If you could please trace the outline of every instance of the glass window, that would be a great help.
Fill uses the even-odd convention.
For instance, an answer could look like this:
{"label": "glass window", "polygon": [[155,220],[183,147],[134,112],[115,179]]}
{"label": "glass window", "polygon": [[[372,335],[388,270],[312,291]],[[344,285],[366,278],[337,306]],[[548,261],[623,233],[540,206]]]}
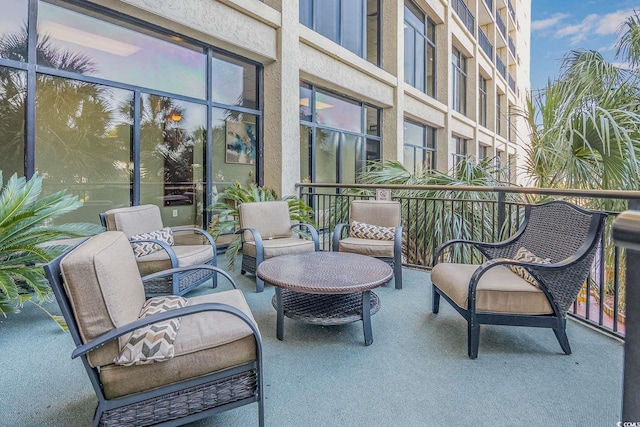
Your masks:
{"label": "glass window", "polygon": [[4,182],[15,173],[19,176],[24,176],[24,157],[25,153],[24,136],[26,85],[26,72],[3,67],[0,67],[0,111],[2,111],[2,117],[0,121],[0,141],[2,141],[2,153],[0,164]]}
{"label": "glass window", "polygon": [[[47,46],[38,57],[38,64],[45,66],[121,82],[203,99],[206,95],[206,57],[201,48],[190,47],[185,43],[177,44],[108,22],[104,20],[82,14],[44,2],[40,2],[38,12],[38,42],[42,43],[45,37],[48,41]],[[59,52],[63,55],[46,54],[50,52]]]}
{"label": "glass window", "polygon": [[322,90],[315,90],[315,115],[309,115],[305,108],[314,92],[314,87],[301,81],[300,86],[300,106],[301,130],[300,144],[301,152],[301,180],[309,180],[313,182],[329,182],[352,183],[358,182],[359,176],[365,169],[368,161],[380,160],[381,150],[380,131],[380,109],[338,96]]}
{"label": "glass window", "polygon": [[28,39],[27,30],[28,2],[24,0],[4,0],[2,3],[2,12],[0,16],[0,58],[10,59],[22,62],[27,62],[27,44]]}
{"label": "glass window", "polygon": [[467,64],[467,59],[459,50],[454,47],[452,50],[452,105],[455,110],[465,115],[467,107],[466,108]]}
{"label": "glass window", "polygon": [[338,44],[377,65],[379,64],[379,0],[299,0],[299,18],[301,23]]}
{"label": "glass window", "polygon": [[434,78],[435,72],[435,25],[416,5],[409,1],[406,1],[404,11],[404,50],[405,82],[426,93],[431,96],[434,96],[435,90],[435,82]]}
{"label": "glass window", "polygon": [[435,170],[435,129],[429,126],[418,124],[405,120],[404,125],[404,166],[410,172],[415,173],[421,170]]}
{"label": "glass window", "polygon": [[497,95],[496,93],[496,132],[497,134],[502,136],[502,111],[501,107],[502,99],[502,95],[498,93]]}
{"label": "glass window", "polygon": [[247,114],[219,108],[212,108],[213,117],[212,130],[213,147],[211,155],[212,159],[212,174],[213,184],[220,193],[227,185],[232,185],[237,181],[245,188],[250,184],[255,182],[255,165],[257,161],[257,151],[259,143],[257,137],[258,121],[255,115]]}
{"label": "glass window", "polygon": [[167,97],[143,94],[141,100],[140,134],[141,204],[149,203],[159,205],[164,225],[195,224],[202,225],[202,218],[198,216],[202,212],[204,172],[204,147],[206,123],[206,106],[180,101]]}
{"label": "glass window", "polygon": [[129,205],[132,166],[131,162],[130,139],[132,126],[131,113],[133,96],[131,92],[83,82],[45,75],[38,75],[36,87],[36,119],[35,168],[37,173],[44,177],[43,192],[49,194],[66,189],[84,203],[83,207],[66,215],[60,222],[97,222],[99,213],[112,208]]}
{"label": "glass window", "polygon": [[235,105],[253,109],[257,109],[257,70],[256,66],[239,61],[217,53],[214,53],[212,57],[212,86],[213,88],[212,101],[223,104]]}
{"label": "glass window", "polygon": [[317,123],[323,125],[334,128],[339,129],[356,132],[362,132],[362,126],[361,120],[362,108],[360,103],[318,91],[316,92],[316,111]]}
{"label": "glass window", "polygon": [[479,123],[483,126],[487,127],[487,80],[481,75],[479,75],[479,109],[478,116]]}

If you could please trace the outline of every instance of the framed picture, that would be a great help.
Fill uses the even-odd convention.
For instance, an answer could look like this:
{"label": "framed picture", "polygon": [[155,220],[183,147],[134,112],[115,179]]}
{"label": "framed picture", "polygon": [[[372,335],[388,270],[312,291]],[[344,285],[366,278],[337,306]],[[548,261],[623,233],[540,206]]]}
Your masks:
{"label": "framed picture", "polygon": [[225,122],[226,152],[225,159],[226,163],[245,164],[255,164],[256,158],[256,127],[255,123],[248,123],[241,121],[228,120]]}

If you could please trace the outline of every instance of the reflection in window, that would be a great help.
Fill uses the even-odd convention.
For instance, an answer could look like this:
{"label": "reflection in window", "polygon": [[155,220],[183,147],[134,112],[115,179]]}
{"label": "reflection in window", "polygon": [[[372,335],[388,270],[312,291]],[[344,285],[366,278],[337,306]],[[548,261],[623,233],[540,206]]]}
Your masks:
{"label": "reflection in window", "polygon": [[43,193],[49,194],[65,189],[85,203],[83,207],[67,215],[61,222],[81,221],[96,222],[98,213],[116,207],[129,205],[131,164],[130,157],[131,111],[132,93],[89,83],[44,75],[38,75],[36,89],[36,129],[35,164],[37,173],[45,178],[43,182]]}
{"label": "reflection in window", "polygon": [[316,109],[317,123],[334,128],[341,129],[349,131],[360,132],[362,127],[361,121],[362,107],[356,102],[318,91],[316,95]]}
{"label": "reflection in window", "polygon": [[25,110],[26,82],[26,72],[0,67],[0,109],[1,113],[0,128],[0,141],[2,141],[2,154],[0,162],[0,169],[3,174],[3,178],[5,182],[12,175],[16,173],[20,176],[24,176],[24,132]]}
{"label": "reflection in window", "polygon": [[373,63],[379,66],[379,0],[300,0],[299,19],[301,23],[340,45]]}
{"label": "reflection in window", "polygon": [[46,50],[55,50],[64,54],[59,58],[39,55],[38,64],[51,67],[149,88],[200,98],[204,98],[206,91],[206,57],[201,48],[187,47],[186,42],[181,45],[144,34],[121,26],[40,1],[38,11],[38,42],[42,44],[46,41]]}
{"label": "reflection in window", "polygon": [[302,121],[312,121],[312,104],[311,106],[312,93],[311,86],[301,82],[299,92],[299,119]]}
{"label": "reflection in window", "polygon": [[479,123],[483,126],[487,127],[487,108],[488,104],[487,83],[487,79],[480,75],[479,76],[479,111],[478,115]]}
{"label": "reflection in window", "polygon": [[217,103],[242,106],[248,108],[257,109],[256,87],[257,83],[256,77],[257,75],[257,70],[255,66],[215,53],[212,58],[212,79],[213,93],[212,100]]}
{"label": "reflection in window", "polygon": [[2,0],[2,12],[0,15],[0,58],[10,59],[23,62],[27,62],[27,30],[28,2],[24,0]]}
{"label": "reflection in window", "polygon": [[201,225],[202,221],[198,216],[201,212],[203,176],[204,170],[204,144],[206,125],[206,110],[204,106],[185,102],[166,97],[144,94],[141,99],[140,136],[141,178],[141,204],[149,203],[158,205],[161,209],[164,224],[171,226],[184,223]]}
{"label": "reflection in window", "polygon": [[432,127],[411,122],[405,120],[404,125],[404,159],[403,164],[408,171],[414,174],[422,170],[435,170],[435,157],[436,147],[435,140],[436,130]]}
{"label": "reflection in window", "polygon": [[463,114],[466,114],[467,106],[466,98],[467,86],[467,59],[459,50],[454,47],[452,51],[452,105],[453,109]]}
{"label": "reflection in window", "polygon": [[255,182],[255,164],[257,160],[257,149],[258,145],[257,136],[258,123],[255,115],[231,111],[225,109],[213,108],[213,122],[212,126],[213,146],[211,155],[212,159],[212,175],[214,190],[219,193],[227,186],[233,184],[237,181],[245,187]]}

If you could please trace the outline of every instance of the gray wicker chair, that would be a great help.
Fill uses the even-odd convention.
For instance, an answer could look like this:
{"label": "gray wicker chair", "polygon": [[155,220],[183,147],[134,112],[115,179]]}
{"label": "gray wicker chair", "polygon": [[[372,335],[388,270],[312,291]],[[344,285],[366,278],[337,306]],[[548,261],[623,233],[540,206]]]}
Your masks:
{"label": "gray wicker chair", "polygon": [[[460,240],[452,240],[444,243],[435,251],[431,278],[433,292],[432,311],[438,314],[440,296],[450,303],[468,322],[468,356],[473,359],[477,357],[479,344],[480,324],[490,324],[552,328],[565,354],[572,354],[566,333],[566,314],[587,279],[598,248],[606,217],[605,213],[588,211],[566,202],[556,201],[543,204],[526,206],[524,220],[515,235],[504,241],[496,243],[488,243]],[[481,265],[439,262],[442,255],[452,254],[456,244],[466,244],[480,252],[488,260]],[[513,259],[522,246],[548,263],[517,261]],[[530,274],[529,281],[515,273],[509,266],[521,266]]]}
{"label": "gray wicker chair", "polygon": [[[175,244],[170,245],[163,241],[153,240],[136,240],[136,242],[152,242],[160,246],[162,250],[135,258],[141,275],[146,275],[172,268],[183,267],[194,265],[217,265],[217,249],[213,239],[204,229],[189,227],[173,228]],[[100,214],[101,223],[109,231],[122,231],[128,236],[152,232],[164,228],[159,207],[150,204],[136,206],[113,209]],[[212,279],[214,289],[216,285],[216,275],[214,271],[203,269],[189,269],[191,270],[177,272],[170,276],[162,277],[145,282],[145,288],[147,296],[166,294],[183,295],[192,289]]]}
{"label": "gray wicker chair", "polygon": [[[402,289],[402,235],[403,229],[401,225],[401,206],[399,202],[393,201],[355,200],[350,203],[349,224],[343,223],[336,225],[333,234],[333,251],[348,252],[371,256],[378,258],[390,264],[394,271],[394,283],[396,289]],[[383,240],[352,237],[343,237],[354,221],[381,227],[394,227],[393,240]]]}
{"label": "gray wicker chair", "polygon": [[[290,254],[319,251],[319,240],[317,231],[312,225],[304,223],[291,224],[288,202],[284,201],[262,201],[260,202],[249,202],[240,204],[238,208],[240,229],[236,233],[242,233],[242,260],[241,273],[256,273],[257,267],[262,261],[273,257]],[[292,229],[300,227],[306,230],[311,236],[311,240],[302,239],[292,233]],[[264,281],[256,275],[256,292],[262,292],[264,288]]]}
{"label": "gray wicker chair", "polygon": [[[106,232],[90,238],[44,266],[46,274],[76,346],[70,357],[81,358],[98,400],[93,426],[118,426],[179,425],[247,404],[258,402],[259,425],[264,426],[264,410],[261,338],[255,321],[243,296],[227,273],[213,266],[200,266],[227,278],[233,289],[189,298],[186,306],[146,316],[139,316],[145,300],[143,280],[194,268],[187,267],[156,273],[147,277],[140,277],[129,241],[123,232]],[[123,338],[126,343],[131,332],[150,324],[178,317],[180,323],[174,342],[175,354],[167,360],[128,366],[115,363],[114,359],[122,349]],[[147,348],[157,346],[158,340],[152,340]]]}

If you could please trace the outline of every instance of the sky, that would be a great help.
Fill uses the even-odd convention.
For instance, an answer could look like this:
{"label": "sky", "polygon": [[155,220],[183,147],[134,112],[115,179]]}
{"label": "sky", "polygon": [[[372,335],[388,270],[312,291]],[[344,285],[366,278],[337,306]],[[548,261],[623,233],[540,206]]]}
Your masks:
{"label": "sky", "polygon": [[553,79],[558,76],[562,59],[564,55],[572,50],[595,50],[600,52],[607,61],[620,64],[615,57],[616,50],[614,46],[617,39],[617,32],[619,27],[631,13],[633,9],[640,10],[640,0],[532,0],[531,27],[531,86],[533,90],[544,88],[549,78]]}

